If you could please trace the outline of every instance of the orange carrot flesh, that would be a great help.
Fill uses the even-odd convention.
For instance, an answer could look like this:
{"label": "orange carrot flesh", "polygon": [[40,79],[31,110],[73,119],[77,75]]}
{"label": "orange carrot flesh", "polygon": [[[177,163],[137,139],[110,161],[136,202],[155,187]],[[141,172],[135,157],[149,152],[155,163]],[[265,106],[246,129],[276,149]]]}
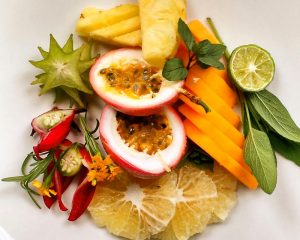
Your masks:
{"label": "orange carrot flesh", "polygon": [[221,98],[231,107],[232,107],[236,104],[237,100],[237,96],[235,91],[229,87],[225,80],[218,75],[214,73],[214,71],[208,69],[212,69],[214,68],[203,69],[196,65],[190,69],[189,73],[189,77],[187,81],[192,81],[197,83],[197,82],[201,81],[203,82]]}
{"label": "orange carrot flesh", "polygon": [[203,100],[211,109],[216,111],[220,114],[231,124],[237,128],[240,126],[240,118],[238,114],[221,98],[213,91],[208,87],[206,83],[199,81],[195,82],[190,76],[192,76],[189,74],[187,79],[185,83],[185,85],[188,89],[190,91]]}
{"label": "orange carrot flesh", "polygon": [[217,128],[225,135],[236,145],[241,148],[243,148],[245,139],[242,133],[233,126],[226,121],[221,115],[214,111],[209,112],[207,113],[199,106],[200,107],[202,111],[196,111],[194,107],[199,105],[197,105],[191,102],[188,98],[184,96],[180,96],[180,99],[186,103],[182,105],[179,109],[179,111],[185,111],[181,113],[187,118],[191,120],[195,117],[195,121],[199,118],[203,118],[210,122],[213,126]]}
{"label": "orange carrot flesh", "polygon": [[246,169],[250,171],[250,169],[246,163],[245,164],[243,153],[243,149],[235,144],[231,139],[231,138],[226,135],[221,131],[213,124],[204,117],[199,116],[199,114],[195,112],[186,105],[185,104],[181,106],[177,109],[201,131],[213,141],[218,147],[219,148],[226,153],[231,157],[238,162]]}
{"label": "orange carrot flesh", "polygon": [[220,43],[214,35],[214,34],[209,31],[199,20],[192,20],[188,25],[195,38],[197,39],[197,41],[209,40],[211,43],[218,44]]}
{"label": "orange carrot flesh", "polygon": [[184,122],[184,126],[186,131],[187,136],[196,144],[209,154],[212,157],[222,166],[225,168],[241,182],[246,186],[251,189],[256,189],[258,185],[256,178],[252,174],[252,173],[231,157],[227,154],[222,151],[213,141],[194,125],[190,121],[186,119]]}
{"label": "orange carrot flesh", "polygon": [[[205,27],[203,23],[202,23],[198,20],[192,20],[188,25],[190,29],[197,41],[209,40],[211,43],[218,44],[220,43],[211,31],[209,31],[207,27]],[[228,77],[228,74],[226,70],[219,70],[215,68],[209,68],[209,71],[211,71],[223,78],[227,83],[230,83],[230,81]]]}

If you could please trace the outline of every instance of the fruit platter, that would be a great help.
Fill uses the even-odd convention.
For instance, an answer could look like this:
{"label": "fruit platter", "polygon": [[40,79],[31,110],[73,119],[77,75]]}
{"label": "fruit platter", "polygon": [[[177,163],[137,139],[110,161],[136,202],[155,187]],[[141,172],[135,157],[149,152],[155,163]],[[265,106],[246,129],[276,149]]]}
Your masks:
{"label": "fruit platter", "polygon": [[[0,3],[1,21],[0,35],[2,76],[1,100],[3,116],[1,144],[3,155],[0,170],[0,239],[102,239],[158,240],[219,239],[298,239],[300,213],[298,184],[300,180],[300,118],[299,83],[297,76],[300,33],[292,30],[300,20],[295,11],[300,3],[290,0],[283,7],[278,1],[271,5],[266,2],[258,4],[235,1],[154,0],[118,1],[54,1],[36,2],[32,0],[20,3],[14,0],[6,3]],[[279,26],[277,14],[282,11],[290,12]]]}

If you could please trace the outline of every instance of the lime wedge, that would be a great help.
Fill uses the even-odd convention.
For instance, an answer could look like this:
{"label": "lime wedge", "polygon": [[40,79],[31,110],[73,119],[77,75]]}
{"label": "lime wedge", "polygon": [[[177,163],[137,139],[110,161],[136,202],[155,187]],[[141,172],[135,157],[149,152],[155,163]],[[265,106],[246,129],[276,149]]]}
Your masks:
{"label": "lime wedge", "polygon": [[235,49],[232,54],[230,58],[229,65],[229,71],[232,78],[237,87],[244,91],[254,92],[256,91],[260,91],[267,87],[273,79],[275,71],[275,65],[273,60],[269,52],[262,48],[256,45],[244,45]]}

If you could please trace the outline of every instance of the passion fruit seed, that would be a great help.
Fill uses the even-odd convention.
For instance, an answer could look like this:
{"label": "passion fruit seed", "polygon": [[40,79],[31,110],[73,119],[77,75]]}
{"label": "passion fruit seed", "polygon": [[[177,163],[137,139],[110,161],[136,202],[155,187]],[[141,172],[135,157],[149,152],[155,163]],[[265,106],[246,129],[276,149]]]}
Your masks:
{"label": "passion fruit seed", "polygon": [[138,97],[149,94],[154,93],[158,93],[160,89],[162,83],[162,79],[158,75],[158,69],[154,67],[142,65],[141,63],[137,63],[133,64],[127,64],[120,67],[112,67],[101,69],[99,73],[101,75],[104,77],[108,85],[119,93],[123,93],[130,97]]}
{"label": "passion fruit seed", "polygon": [[128,145],[136,150],[141,152],[145,152],[150,155],[154,154],[159,150],[163,150],[167,148],[171,143],[173,139],[172,134],[172,129],[169,124],[168,118],[163,114],[159,114],[141,117],[130,116],[122,113],[118,112],[116,117],[118,124],[117,130],[121,137]]}
{"label": "passion fruit seed", "polygon": [[82,160],[83,160],[79,152],[78,151],[77,146],[73,146],[67,150],[66,151],[61,159],[59,163],[59,169],[63,176],[73,176],[77,174],[81,168],[82,164]]}

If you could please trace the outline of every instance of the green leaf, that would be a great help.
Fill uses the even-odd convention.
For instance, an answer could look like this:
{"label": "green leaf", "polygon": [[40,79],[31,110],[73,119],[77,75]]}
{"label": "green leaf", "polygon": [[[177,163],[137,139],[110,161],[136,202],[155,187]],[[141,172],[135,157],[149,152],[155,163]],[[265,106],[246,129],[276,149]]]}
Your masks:
{"label": "green leaf", "polygon": [[178,31],[187,48],[190,50],[192,50],[194,45],[195,45],[195,41],[194,37],[187,24],[180,18],[178,22]]}
{"label": "green leaf", "polygon": [[24,176],[17,176],[13,177],[9,177],[1,179],[2,181],[7,182],[21,182],[24,178]]}
{"label": "green leaf", "polygon": [[279,135],[273,132],[269,132],[269,136],[271,143],[271,144],[274,149],[274,150],[287,159],[292,161],[299,166],[300,166],[300,143],[298,143],[291,141],[285,139]]}
{"label": "green leaf", "polygon": [[255,129],[250,127],[246,140],[244,153],[246,162],[251,168],[263,191],[269,194],[273,192],[276,186],[277,181],[277,177],[276,158],[271,145],[268,137],[266,133]]}
{"label": "green leaf", "polygon": [[219,44],[213,44],[208,40],[203,40],[193,46],[193,52],[196,56],[198,64],[203,68],[214,67],[218,69],[224,69],[224,64],[220,62],[220,59],[224,53],[226,49],[225,45]]}
{"label": "green leaf", "polygon": [[188,70],[185,68],[182,60],[178,58],[173,58],[165,62],[165,64],[162,73],[163,77],[170,81],[174,81],[183,80],[185,79],[188,73]]}
{"label": "green leaf", "polygon": [[253,107],[263,120],[276,132],[283,137],[289,140],[300,143],[300,130],[299,128],[292,119],[288,111],[287,110],[277,97],[268,91],[264,89],[263,91],[252,93],[247,93],[247,97]]}
{"label": "green leaf", "polygon": [[199,57],[198,60],[200,63],[200,64],[204,64],[204,68],[212,67],[216,68],[220,70],[223,70],[224,68],[224,64],[219,61],[219,60],[212,57],[208,57],[210,56],[206,57]]}

